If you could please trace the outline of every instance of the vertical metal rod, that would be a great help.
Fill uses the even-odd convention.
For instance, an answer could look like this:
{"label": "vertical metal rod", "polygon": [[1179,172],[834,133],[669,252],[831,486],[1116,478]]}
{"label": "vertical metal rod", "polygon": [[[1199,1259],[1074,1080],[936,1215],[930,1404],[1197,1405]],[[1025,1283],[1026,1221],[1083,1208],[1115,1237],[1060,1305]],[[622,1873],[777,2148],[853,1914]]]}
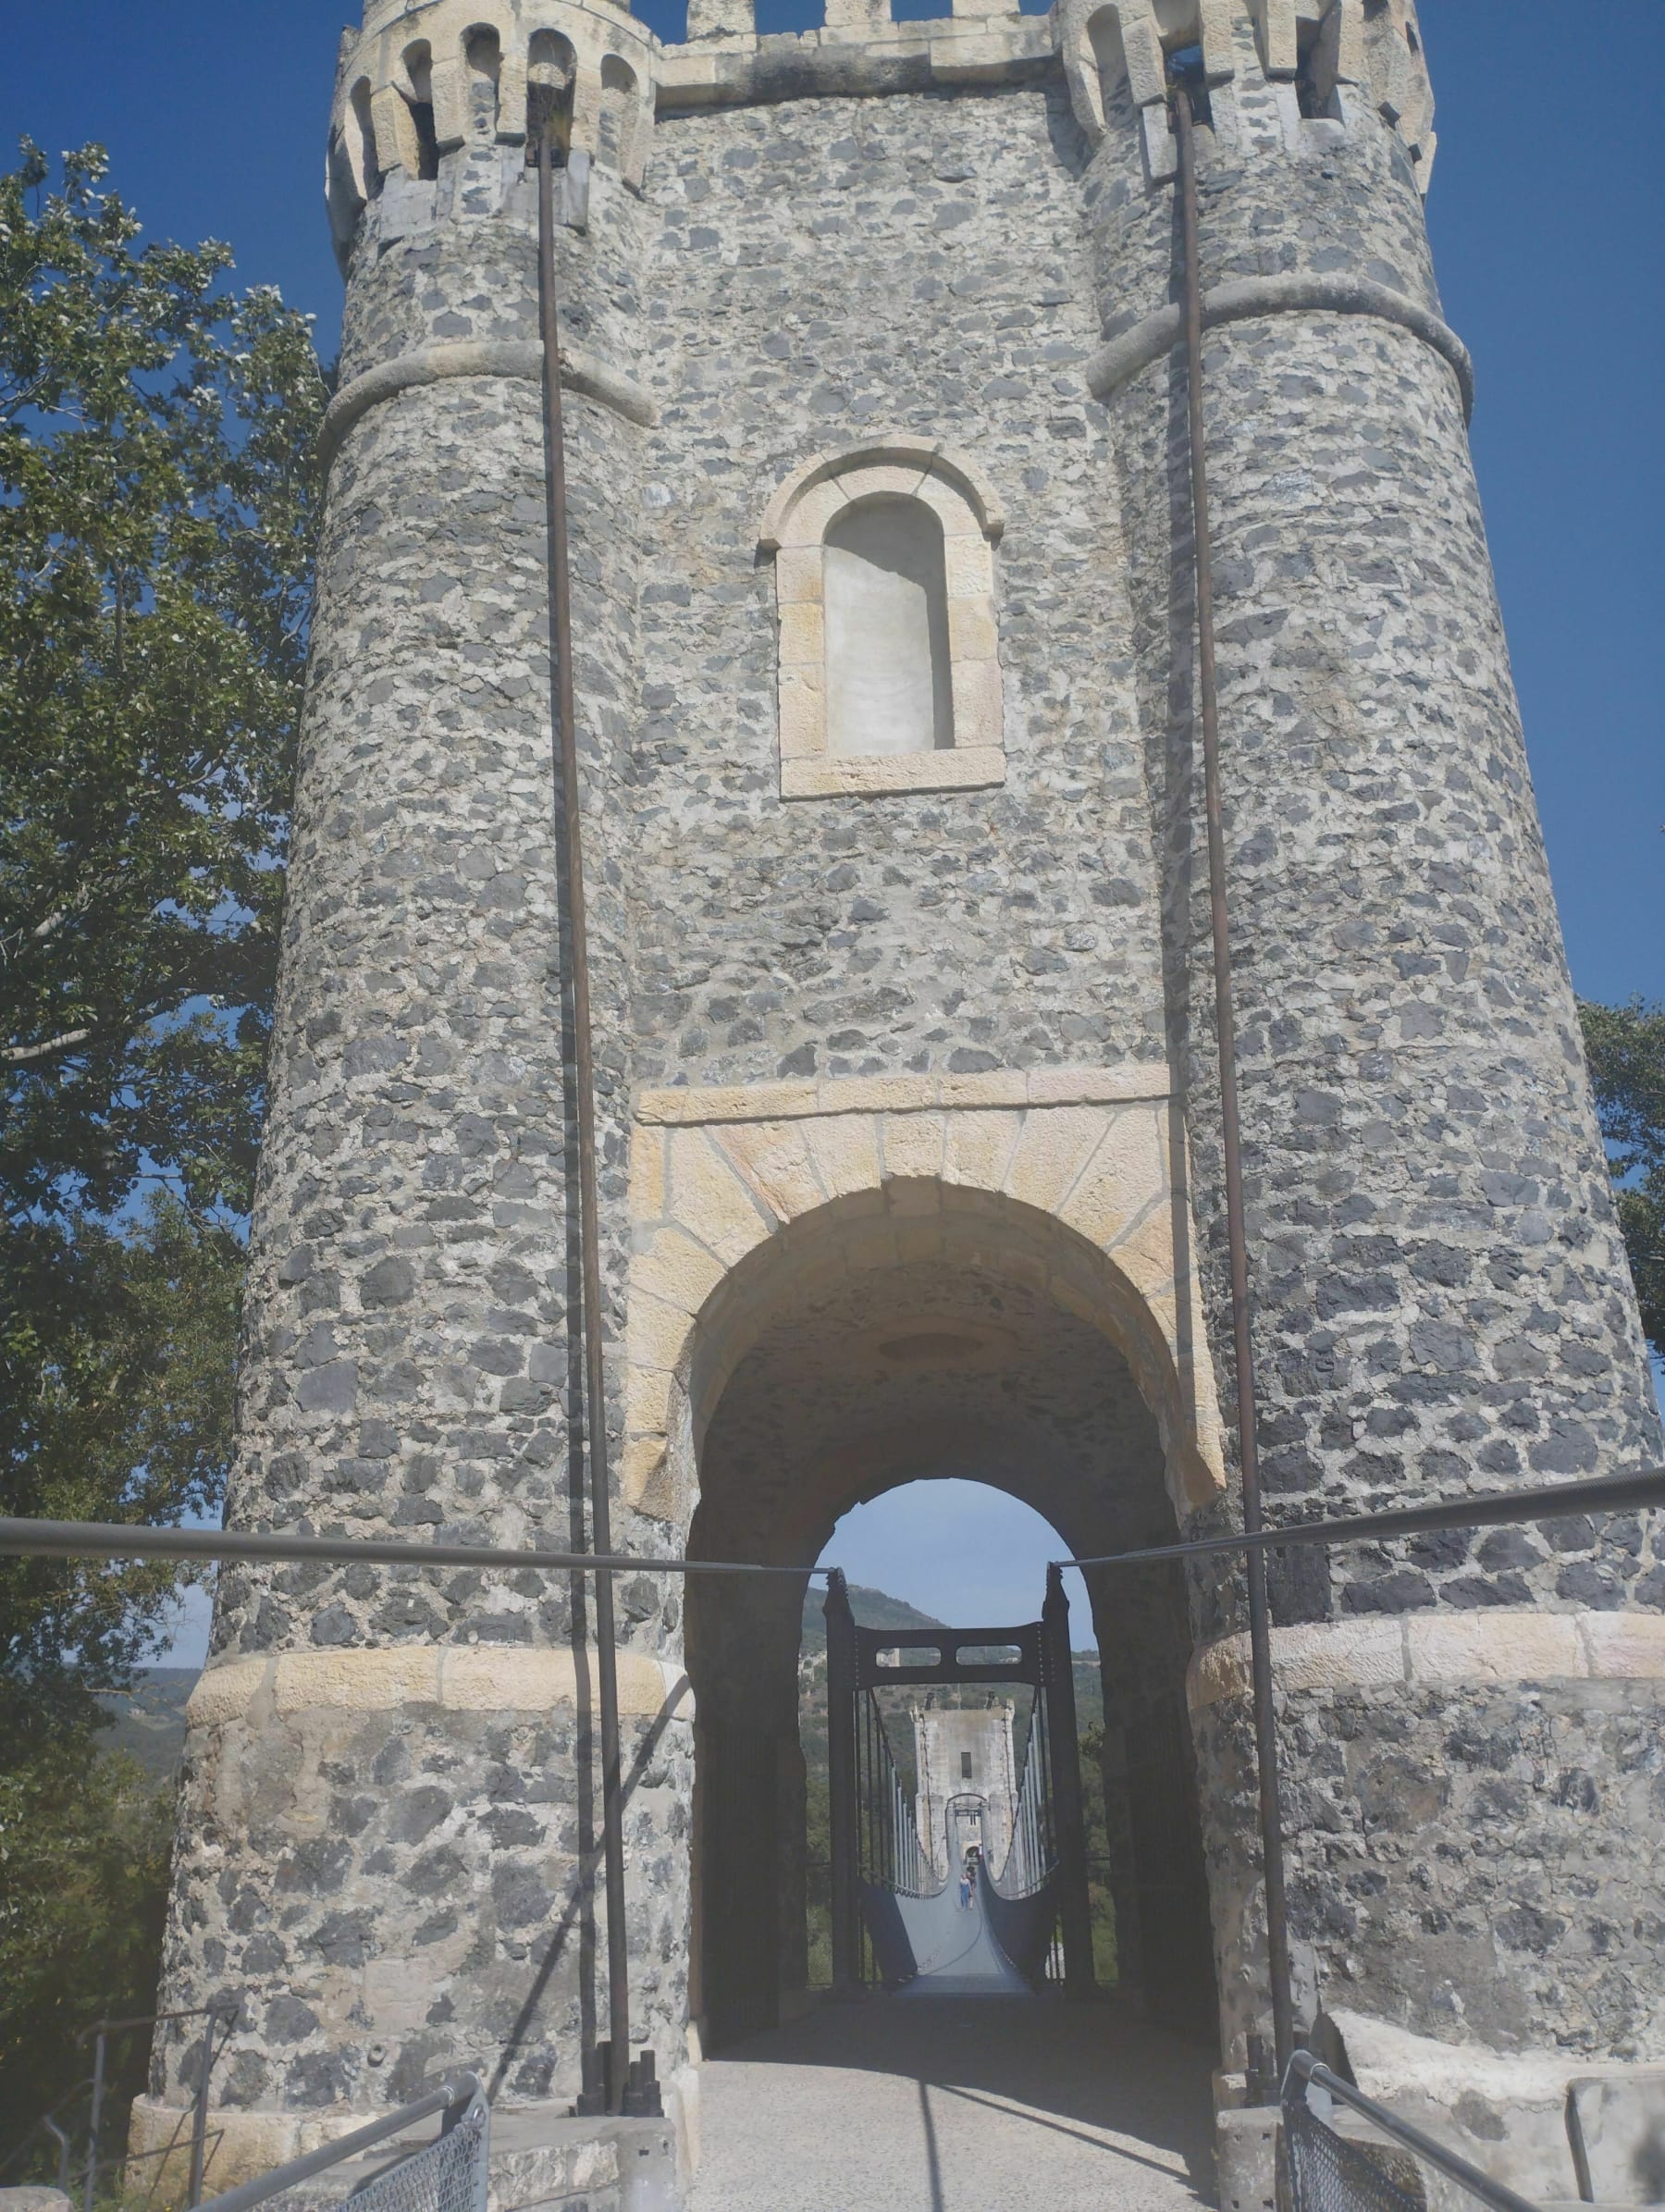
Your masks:
{"label": "vertical metal rod", "polygon": [[857,1774],[857,1719],[855,1703],[856,1661],[853,1621],[845,1577],[836,1568],[830,1575],[824,1611],[827,1633],[828,1667],[830,1910],[834,1990],[851,1993],[861,1980],[861,1937],[857,1866],[858,1848]]}
{"label": "vertical metal rod", "polygon": [[83,2212],[92,2212],[102,2118],[105,2066],[106,2036],[101,2029],[96,2037],[89,2126],[89,2142],[83,2182]]}
{"label": "vertical metal rod", "polygon": [[[578,1149],[584,1353],[584,1431],[589,1482],[592,1551],[609,1554],[611,1545],[589,971],[574,687],[573,649],[554,243],[553,166],[549,129],[546,120],[537,149],[539,300],[546,412],[546,496],[550,575],[550,626],[555,681],[552,735],[559,783],[557,833],[562,850]],[[603,1838],[609,1980],[608,2110],[622,2111],[629,2065],[630,2022],[621,1790],[622,1778],[612,1576],[595,1576],[598,1699],[603,1783]]]}
{"label": "vertical metal rod", "polygon": [[[1176,93],[1183,239],[1190,456],[1195,552],[1197,630],[1216,1022],[1244,1527],[1252,1535],[1263,1526],[1256,1427],[1256,1399],[1243,1194],[1235,1026],[1220,772],[1211,533],[1202,399],[1202,301],[1194,125],[1190,93],[1182,83]],[[1252,1549],[1247,1561],[1253,1712],[1258,1774],[1269,1977],[1277,2073],[1280,2081],[1294,2044],[1266,1576],[1264,1552]]]}
{"label": "vertical metal rod", "polygon": [[187,2202],[188,2207],[195,2207],[201,2201],[204,2179],[210,2076],[215,2055],[214,2041],[218,2014],[212,2008],[206,2013],[202,2057],[194,2099]]}

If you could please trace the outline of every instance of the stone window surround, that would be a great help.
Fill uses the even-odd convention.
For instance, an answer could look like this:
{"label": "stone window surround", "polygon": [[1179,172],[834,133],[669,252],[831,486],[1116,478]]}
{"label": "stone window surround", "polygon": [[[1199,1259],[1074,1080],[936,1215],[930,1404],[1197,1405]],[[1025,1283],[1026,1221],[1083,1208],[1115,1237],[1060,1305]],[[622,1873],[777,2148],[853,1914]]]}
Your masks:
{"label": "stone window surround", "polygon": [[[897,435],[838,454],[819,454],[781,484],[764,512],[758,551],[773,557],[779,628],[779,738],[783,799],[987,787],[1005,782],[1003,685],[999,663],[993,553],[1004,529],[1004,513],[982,471],[928,439]],[[937,750],[885,755],[833,755],[828,746],[824,659],[823,538],[832,519],[856,501],[882,496],[919,499],[943,524],[955,742]]]}

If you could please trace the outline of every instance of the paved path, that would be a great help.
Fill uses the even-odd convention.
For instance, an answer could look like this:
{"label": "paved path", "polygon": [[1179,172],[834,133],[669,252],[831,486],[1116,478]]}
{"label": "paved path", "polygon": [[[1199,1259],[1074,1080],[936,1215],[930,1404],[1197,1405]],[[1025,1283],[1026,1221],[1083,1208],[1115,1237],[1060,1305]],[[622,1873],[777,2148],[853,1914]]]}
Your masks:
{"label": "paved path", "polygon": [[877,1994],[855,2004],[823,2007],[801,2021],[734,2047],[702,2069],[702,2161],[690,2212],[1178,2212],[1214,2202],[1209,2058],[1203,2050],[1134,2019],[1113,2002],[1076,2007],[1050,1997],[888,1997]]}
{"label": "paved path", "polygon": [[993,1941],[981,1907],[980,1891],[974,1886],[968,1906],[960,1904],[957,1881],[931,1897],[897,1896],[893,1899],[918,1966],[918,1977],[895,1994],[919,1998],[933,1995],[1026,1995],[1028,1986]]}

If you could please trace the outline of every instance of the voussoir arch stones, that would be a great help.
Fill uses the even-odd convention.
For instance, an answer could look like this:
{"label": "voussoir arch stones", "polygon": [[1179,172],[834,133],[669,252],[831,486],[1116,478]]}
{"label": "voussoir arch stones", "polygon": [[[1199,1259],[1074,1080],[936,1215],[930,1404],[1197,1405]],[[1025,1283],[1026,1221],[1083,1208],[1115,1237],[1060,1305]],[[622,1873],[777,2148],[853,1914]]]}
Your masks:
{"label": "voussoir arch stones", "polygon": [[1165,1068],[842,1080],[644,1093],[633,1133],[623,1484],[626,1501],[654,1518],[684,1520],[703,1431],[729,1375],[786,1298],[868,1272],[935,1260],[984,1264],[1018,1276],[1099,1329],[1123,1354],[1159,1427],[1172,1502],[1182,1523],[1225,1488],[1220,1415],[1197,1286],[1183,1141]]}

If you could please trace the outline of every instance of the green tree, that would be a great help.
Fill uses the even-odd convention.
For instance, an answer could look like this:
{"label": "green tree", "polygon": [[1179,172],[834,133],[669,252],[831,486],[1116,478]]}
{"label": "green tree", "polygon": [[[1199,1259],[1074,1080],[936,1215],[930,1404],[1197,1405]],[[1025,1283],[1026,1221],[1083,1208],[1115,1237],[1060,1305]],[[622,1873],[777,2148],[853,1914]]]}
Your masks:
{"label": "green tree", "polygon": [[[41,150],[26,140],[18,167],[0,179],[0,1512],[49,1517],[170,1523],[216,1507],[228,1456],[241,1242],[256,1156],[320,485],[314,439],[327,391],[306,323],[268,289],[232,292],[227,247],[142,243],[94,145],[65,156],[56,191]],[[97,1755],[101,1703],[163,1639],[179,1576],[161,1563],[0,1560],[0,2119],[75,2077],[74,2031],[149,1994],[166,1872],[165,1825],[130,1769]]]}
{"label": "green tree", "polygon": [[1665,1357],[1665,1007],[1637,998],[1619,1007],[1581,1000],[1579,1009],[1601,1129],[1607,1143],[1618,1212],[1638,1293],[1644,1328],[1655,1353]]}
{"label": "green tree", "polygon": [[[19,167],[0,179],[0,1476],[7,1510],[166,1522],[214,1504],[226,1456],[234,1313],[228,1224],[248,1208],[257,1143],[319,488],[314,441],[327,391],[307,327],[270,289],[228,292],[227,247],[140,243],[137,218],[101,184],[106,161],[95,145],[65,156],[60,190],[49,191],[46,157],[26,140]],[[159,1570],[40,1563],[0,1572],[0,1726],[23,1704],[64,1725],[75,1699],[118,1682],[157,1634],[173,1578]],[[166,1209],[141,1210],[157,1190],[172,1194]]]}

